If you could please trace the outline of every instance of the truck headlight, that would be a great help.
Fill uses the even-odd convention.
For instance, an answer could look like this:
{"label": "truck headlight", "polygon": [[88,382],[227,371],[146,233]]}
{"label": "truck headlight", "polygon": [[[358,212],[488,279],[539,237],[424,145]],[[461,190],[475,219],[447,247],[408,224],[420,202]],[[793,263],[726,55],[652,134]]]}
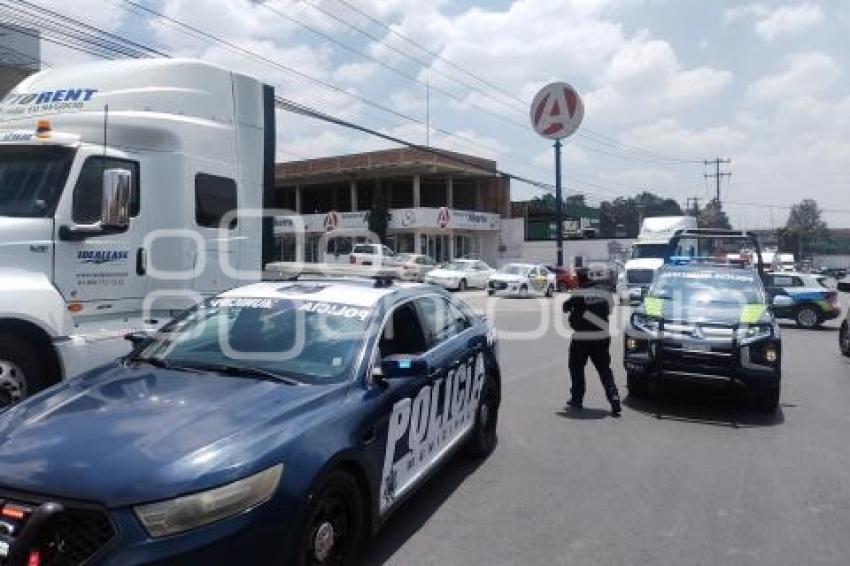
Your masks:
{"label": "truck headlight", "polygon": [[763,338],[768,337],[772,334],[772,329],[771,325],[749,325],[751,326],[743,327],[738,329],[738,339],[743,345]]}
{"label": "truck headlight", "polygon": [[181,533],[228,517],[257,506],[269,500],[277,488],[283,471],[283,464],[278,465],[251,476],[207,491],[160,502],[136,506],[134,511],[150,535],[156,538]]}

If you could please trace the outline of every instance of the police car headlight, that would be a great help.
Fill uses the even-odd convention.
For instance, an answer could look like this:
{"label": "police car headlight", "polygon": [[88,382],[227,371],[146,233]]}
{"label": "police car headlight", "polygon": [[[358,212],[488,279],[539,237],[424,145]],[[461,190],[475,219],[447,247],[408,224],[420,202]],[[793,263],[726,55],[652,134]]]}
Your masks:
{"label": "police car headlight", "polygon": [[257,506],[269,500],[278,487],[283,470],[283,465],[279,464],[252,476],[207,491],[169,500],[135,507],[135,512],[149,534],[153,537],[162,537],[187,531],[231,516]]}
{"label": "police car headlight", "polygon": [[742,343],[747,343],[769,337],[772,333],[772,327],[769,325],[751,325],[749,326],[738,329],[738,340]]}

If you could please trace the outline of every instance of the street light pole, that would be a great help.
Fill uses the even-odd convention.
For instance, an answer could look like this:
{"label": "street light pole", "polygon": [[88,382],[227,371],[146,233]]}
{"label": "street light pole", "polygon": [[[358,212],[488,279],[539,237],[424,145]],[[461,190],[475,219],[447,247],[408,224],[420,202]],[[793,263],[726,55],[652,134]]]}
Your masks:
{"label": "street light pole", "polygon": [[556,228],[557,267],[563,267],[563,200],[562,191],[561,158],[561,152],[562,144],[560,139],[556,139],[554,146],[555,152],[556,200],[555,206]]}

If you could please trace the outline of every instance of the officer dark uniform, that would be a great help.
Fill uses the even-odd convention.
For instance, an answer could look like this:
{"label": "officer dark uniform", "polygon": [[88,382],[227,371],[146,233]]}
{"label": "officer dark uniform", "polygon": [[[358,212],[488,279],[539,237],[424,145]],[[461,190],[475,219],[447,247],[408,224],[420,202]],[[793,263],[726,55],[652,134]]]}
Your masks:
{"label": "officer dark uniform", "polygon": [[581,290],[573,293],[569,300],[563,304],[563,312],[569,314],[569,323],[574,332],[569,351],[569,368],[571,380],[571,397],[567,405],[578,409],[582,408],[585,391],[585,367],[590,358],[599,375],[614,416],[619,416],[621,412],[621,403],[610,365],[610,325],[609,320],[612,298],[610,293],[600,290]]}

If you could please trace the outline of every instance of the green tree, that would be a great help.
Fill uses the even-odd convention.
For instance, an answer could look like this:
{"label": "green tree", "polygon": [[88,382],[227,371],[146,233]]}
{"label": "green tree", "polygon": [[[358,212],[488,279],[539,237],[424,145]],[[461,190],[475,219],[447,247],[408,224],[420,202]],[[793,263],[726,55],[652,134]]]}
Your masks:
{"label": "green tree", "polygon": [[780,243],[781,249],[792,250],[801,258],[827,243],[829,239],[829,233],[827,225],[821,218],[822,212],[814,199],[804,199],[799,203],[792,205],[785,227],[777,231]]}
{"label": "green tree", "polygon": [[382,243],[386,243],[387,239],[388,217],[388,205],[386,197],[386,192],[382,190],[379,184],[375,188],[374,194],[368,220],[368,229],[375,234],[376,234]]}
{"label": "green tree", "polygon": [[722,209],[721,203],[715,199],[711,199],[699,213],[698,218],[698,223],[699,227],[704,228],[731,229],[731,225],[727,215]]}
{"label": "green tree", "polygon": [[618,236],[618,226],[622,227],[625,237],[635,238],[640,230],[640,223],[643,218],[662,216],[677,216],[684,215],[681,206],[673,199],[661,197],[645,190],[634,197],[618,197],[612,201],[606,201],[600,204],[600,233],[602,237],[611,238]]}

